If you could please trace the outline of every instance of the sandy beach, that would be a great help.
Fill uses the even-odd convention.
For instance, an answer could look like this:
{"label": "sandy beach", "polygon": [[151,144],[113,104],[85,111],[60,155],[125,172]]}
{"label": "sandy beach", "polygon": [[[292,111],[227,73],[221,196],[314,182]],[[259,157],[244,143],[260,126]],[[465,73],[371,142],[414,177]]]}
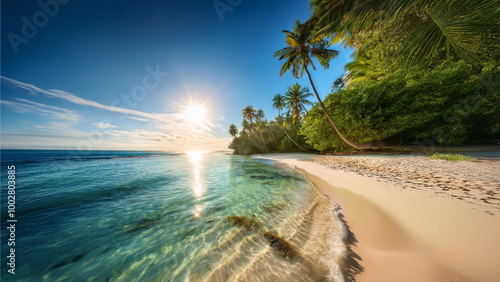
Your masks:
{"label": "sandy beach", "polygon": [[349,251],[344,277],[350,281],[500,281],[500,269],[498,265],[500,258],[500,203],[498,195],[500,191],[500,160],[490,160],[455,162],[429,159],[425,156],[364,156],[332,157],[292,154],[266,156],[294,167],[305,174],[313,184],[339,205],[350,234],[346,241]]}

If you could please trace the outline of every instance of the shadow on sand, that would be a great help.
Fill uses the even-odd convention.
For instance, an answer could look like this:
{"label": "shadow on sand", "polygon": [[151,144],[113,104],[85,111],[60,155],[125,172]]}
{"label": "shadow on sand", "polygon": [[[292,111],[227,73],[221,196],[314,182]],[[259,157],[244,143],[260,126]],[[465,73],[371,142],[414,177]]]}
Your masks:
{"label": "shadow on sand", "polygon": [[343,214],[339,212],[338,218],[343,224],[347,232],[347,237],[344,241],[346,248],[347,253],[340,265],[345,281],[356,281],[356,276],[364,271],[364,267],[359,262],[363,260],[359,255],[352,250],[352,247],[357,245],[358,241],[355,236],[355,234],[351,231],[349,226],[345,220]]}

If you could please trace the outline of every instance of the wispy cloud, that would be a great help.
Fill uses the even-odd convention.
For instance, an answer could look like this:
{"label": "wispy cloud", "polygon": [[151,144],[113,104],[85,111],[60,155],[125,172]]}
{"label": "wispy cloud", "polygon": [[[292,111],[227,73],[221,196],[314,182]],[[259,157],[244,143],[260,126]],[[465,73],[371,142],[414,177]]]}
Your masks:
{"label": "wispy cloud", "polygon": [[59,120],[70,121],[74,123],[78,122],[80,120],[80,116],[72,111],[65,109],[57,107],[35,102],[24,99],[17,98],[17,102],[12,101],[0,100],[0,104],[3,104],[8,107],[17,112],[22,113],[28,113],[28,112],[50,117],[50,118]]}
{"label": "wispy cloud", "polygon": [[[98,132],[75,132],[81,135],[104,134],[114,140],[127,140],[132,143],[142,140],[151,144],[195,144],[218,144],[225,147],[224,143],[227,144],[227,138],[219,138],[215,136],[216,132],[213,130],[221,128],[219,124],[215,124],[207,120],[199,124],[194,124],[187,121],[185,115],[177,113],[149,113],[136,110],[106,105],[90,100],[81,98],[71,93],[54,89],[47,90],[39,88],[34,85],[18,81],[2,76],[1,79],[3,83],[16,88],[22,89],[34,95],[40,94],[48,97],[61,99],[74,104],[120,114],[116,121],[120,118],[126,118],[143,122],[148,122],[148,128],[156,128],[152,131],[141,129],[136,129],[131,131],[119,130],[117,124],[113,120],[109,120],[92,123],[98,130]],[[0,101],[17,112],[32,112],[49,116],[53,119],[77,122],[81,117],[70,110],[43,104],[23,99],[17,98],[16,101]],[[54,128],[54,126],[37,126],[39,130]]]}
{"label": "wispy cloud", "polygon": [[151,139],[159,141],[162,140],[176,140],[176,135],[172,134],[166,134],[161,132],[149,131],[141,129],[136,129],[132,131],[118,130],[112,130],[104,132],[106,134],[114,136],[118,136],[135,138],[146,139]]}
{"label": "wispy cloud", "polygon": [[39,93],[50,97],[62,99],[78,105],[87,106],[103,110],[121,114],[130,119],[141,121],[150,121],[157,123],[162,129],[183,134],[197,133],[200,129],[205,132],[214,133],[212,129],[217,126],[208,121],[197,125],[187,124],[186,123],[183,116],[179,114],[149,113],[113,106],[108,106],[94,101],[81,98],[71,93],[55,89],[45,90],[30,84],[22,82],[1,76],[2,82],[11,86],[23,89],[31,93]]}
{"label": "wispy cloud", "polygon": [[225,148],[231,139],[229,138],[218,138],[202,132],[191,136],[187,136],[176,134],[168,134],[156,131],[151,131],[140,129],[136,129],[131,131],[121,130],[109,130],[104,132],[104,134],[111,136],[111,139],[124,140],[130,139],[132,143],[139,141],[144,144],[147,144],[158,149],[175,148],[182,148],[187,149],[195,147],[199,149],[203,148],[208,150]]}
{"label": "wispy cloud", "polygon": [[99,122],[101,123],[93,123],[94,126],[100,129],[107,129],[118,128],[118,126],[107,123]]}
{"label": "wispy cloud", "polygon": [[129,137],[143,139],[152,139],[158,141],[186,141],[190,140],[198,142],[211,142],[217,140],[221,140],[221,138],[216,138],[202,132],[197,133],[193,136],[188,137],[180,134],[167,134],[162,132],[154,131],[150,131],[142,129],[136,129],[132,131],[120,130],[110,130],[103,132],[105,134],[118,137],[119,136],[125,137]]}
{"label": "wispy cloud", "polygon": [[144,122],[148,122],[150,120],[148,119],[142,118],[133,116],[129,116],[129,118],[135,120]]}
{"label": "wispy cloud", "polygon": [[131,109],[126,109],[114,106],[110,106],[104,105],[94,101],[81,98],[71,93],[60,90],[55,89],[45,90],[37,87],[31,84],[26,83],[15,80],[2,76],[1,75],[2,82],[10,85],[14,87],[20,88],[28,91],[31,93],[39,93],[50,97],[59,98],[70,102],[75,104],[92,107],[104,110],[141,118],[155,120],[165,122],[173,121],[175,116],[176,115],[167,114],[147,113]]}

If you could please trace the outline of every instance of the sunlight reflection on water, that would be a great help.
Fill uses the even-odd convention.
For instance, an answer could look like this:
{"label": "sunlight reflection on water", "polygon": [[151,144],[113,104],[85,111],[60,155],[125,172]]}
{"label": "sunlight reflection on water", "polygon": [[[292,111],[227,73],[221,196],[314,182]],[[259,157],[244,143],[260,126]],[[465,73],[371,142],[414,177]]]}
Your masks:
{"label": "sunlight reflection on water", "polygon": [[[340,278],[331,281],[343,281],[337,262],[343,258],[343,232],[336,223],[335,211],[327,207],[330,203],[311,186],[304,177],[294,170],[269,161],[200,151],[154,157],[121,157],[126,156],[152,156],[152,153],[120,152],[94,152],[86,159],[71,160],[65,152],[48,152],[28,151],[23,160],[23,170],[19,172],[24,187],[19,192],[24,200],[18,204],[23,224],[15,229],[22,235],[23,245],[18,251],[25,267],[16,274],[15,281],[61,281],[70,279],[76,281],[252,281],[311,281],[310,277],[323,277],[328,269]],[[294,261],[285,260],[261,233],[233,224],[227,219],[232,216],[254,219],[264,228],[276,233],[298,248],[301,255]],[[7,256],[3,256],[0,281],[12,281],[7,271]],[[15,151],[11,158],[18,157],[23,152]],[[2,245],[2,252],[6,252],[8,245]],[[4,184],[1,191],[6,193],[7,188]]]}
{"label": "sunlight reflection on water", "polygon": [[[206,190],[204,186],[201,178],[200,173],[203,168],[202,162],[203,158],[204,151],[187,151],[186,153],[188,157],[189,161],[193,168],[193,173],[194,181],[193,192],[195,197],[199,199],[202,197]],[[196,217],[200,217],[201,213],[203,209],[203,205],[197,205],[193,214]]]}

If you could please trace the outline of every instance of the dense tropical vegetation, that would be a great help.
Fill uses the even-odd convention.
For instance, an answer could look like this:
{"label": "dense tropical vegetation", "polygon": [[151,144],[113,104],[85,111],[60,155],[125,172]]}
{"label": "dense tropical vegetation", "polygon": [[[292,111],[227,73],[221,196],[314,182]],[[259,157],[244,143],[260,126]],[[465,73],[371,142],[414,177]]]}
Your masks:
{"label": "dense tropical vegetation", "polygon": [[[306,73],[317,101],[312,107],[308,99],[311,95],[305,87],[297,99],[302,100],[299,107],[291,103],[293,99],[288,92],[296,86],[290,86],[285,96],[275,95],[272,106],[280,112],[272,124],[264,119],[245,115],[246,124],[230,146],[238,153],[266,152],[284,150],[316,150],[321,152],[347,150],[353,147],[359,149],[424,145],[457,145],[498,142],[500,138],[500,40],[500,0],[311,0],[311,18],[303,24],[296,20],[291,31],[283,31],[286,37],[286,47],[276,52],[275,57],[284,62],[280,75],[290,71],[297,79]],[[319,66],[328,68],[331,60],[339,54],[333,47],[336,43],[353,49],[352,61],[345,66],[346,73],[335,81],[331,93],[318,93],[309,72]],[[272,132],[275,136],[272,140],[269,136]],[[238,150],[240,145],[247,150]]]}
{"label": "dense tropical vegetation", "polygon": [[[307,98],[312,95],[307,88],[303,87],[298,84],[294,84],[288,88],[284,96],[277,94],[273,99],[273,108],[277,109],[279,113],[275,120],[267,121],[263,111],[250,106],[245,107],[242,112],[243,117],[242,128],[237,137],[238,130],[235,125],[231,124],[229,128],[230,133],[234,138],[228,148],[234,149],[236,154],[252,154],[260,152],[295,151],[308,151],[313,148],[305,142],[304,136],[298,134],[304,117],[307,111],[305,107],[313,105]],[[282,115],[282,111],[286,112]]]}

